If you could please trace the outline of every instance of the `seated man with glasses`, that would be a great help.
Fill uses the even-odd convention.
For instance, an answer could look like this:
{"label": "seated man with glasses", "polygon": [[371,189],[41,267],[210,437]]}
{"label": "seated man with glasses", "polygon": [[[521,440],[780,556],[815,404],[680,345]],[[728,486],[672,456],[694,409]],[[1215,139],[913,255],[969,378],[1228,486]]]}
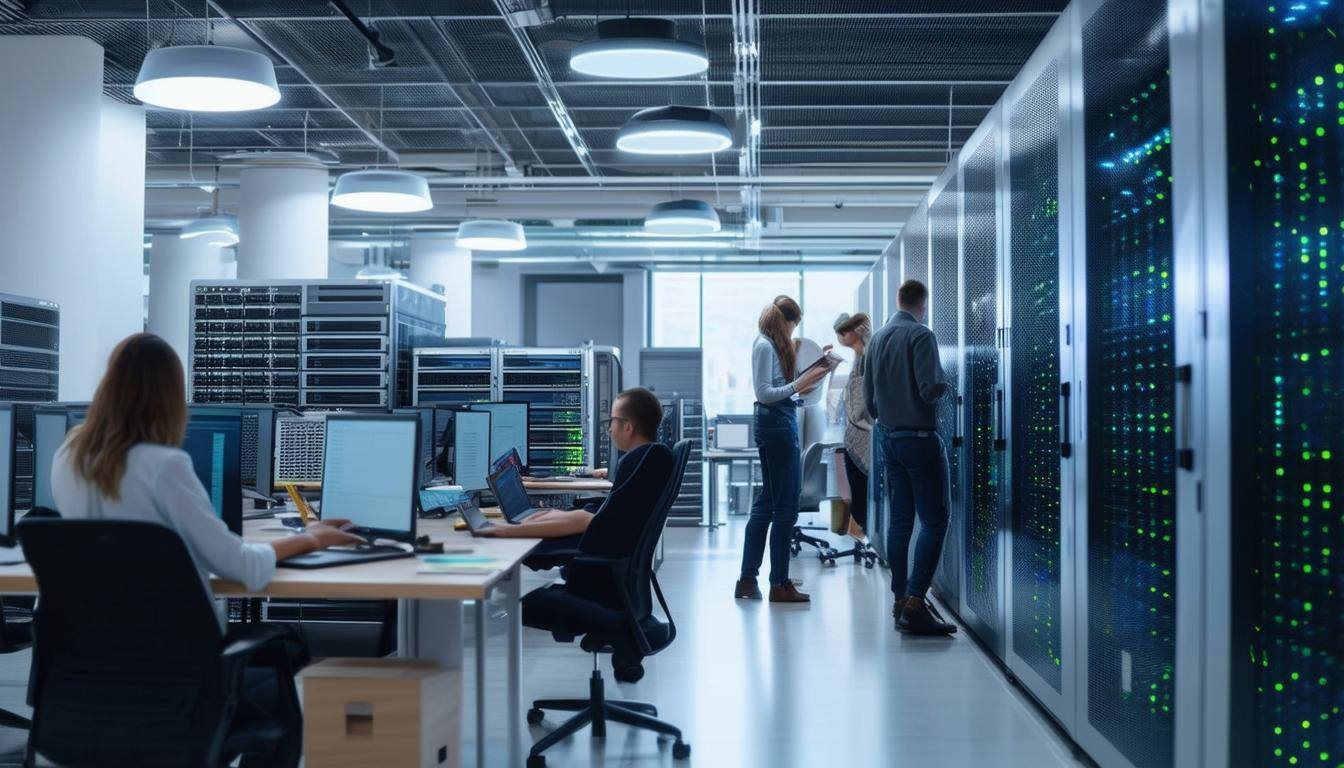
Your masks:
{"label": "seated man with glasses", "polygon": [[612,489],[606,500],[594,509],[548,510],[532,515],[518,524],[491,527],[481,533],[487,536],[553,539],[569,539],[562,545],[559,541],[543,543],[529,560],[554,550],[576,548],[580,537],[598,517],[603,519],[604,536],[621,537],[628,527],[628,536],[636,536],[642,527],[642,517],[653,510],[625,510],[621,499],[643,497],[641,492],[655,483],[659,493],[671,477],[672,453],[664,444],[654,442],[662,419],[662,407],[656,396],[647,389],[633,388],[620,393],[613,403],[607,426],[613,448],[623,454],[612,474]]}

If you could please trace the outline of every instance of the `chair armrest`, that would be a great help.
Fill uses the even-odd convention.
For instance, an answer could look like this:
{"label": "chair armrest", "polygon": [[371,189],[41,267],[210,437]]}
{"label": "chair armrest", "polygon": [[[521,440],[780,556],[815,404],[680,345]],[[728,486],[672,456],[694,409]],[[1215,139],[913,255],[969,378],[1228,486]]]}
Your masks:
{"label": "chair armrest", "polygon": [[242,672],[251,662],[278,669],[283,673],[294,674],[286,642],[290,635],[285,626],[265,624],[242,625],[229,633],[225,640],[225,645],[220,654],[221,668],[226,679],[241,681]]}

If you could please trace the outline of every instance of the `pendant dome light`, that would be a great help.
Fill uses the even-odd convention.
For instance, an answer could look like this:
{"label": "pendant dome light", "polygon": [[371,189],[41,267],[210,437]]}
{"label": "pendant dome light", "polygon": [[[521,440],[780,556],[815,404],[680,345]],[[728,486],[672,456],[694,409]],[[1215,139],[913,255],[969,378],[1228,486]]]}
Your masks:
{"label": "pendant dome light", "polygon": [[631,117],[618,132],[616,142],[617,149],[637,154],[668,155],[709,154],[732,147],[732,133],[723,118],[705,108],[681,106],[668,106],[642,110]]}
{"label": "pendant dome light", "polygon": [[234,47],[210,45],[185,45],[159,48],[150,51],[143,61],[133,92],[135,97],[146,104],[167,109],[209,112],[226,112],[255,110],[271,106],[281,100],[272,61],[260,53]]}
{"label": "pendant dome light", "polygon": [[598,22],[598,39],[578,45],[571,54],[570,65],[575,72],[598,77],[625,79],[671,79],[695,76],[707,71],[709,60],[704,47],[676,39],[674,21],[657,18],[622,18]]}
{"label": "pendant dome light", "polygon": [[180,239],[200,239],[211,244],[226,247],[236,245],[239,241],[236,218],[234,216],[215,213],[209,213],[189,223],[182,228],[179,235]]}
{"label": "pendant dome light", "polygon": [[665,236],[686,237],[715,234],[722,229],[719,216],[712,206],[703,201],[691,199],[681,199],[660,203],[654,206],[644,221],[644,228],[647,233]]}
{"label": "pendant dome light", "polygon": [[526,238],[523,226],[512,221],[483,219],[462,222],[459,226],[456,238],[456,244],[462,247],[482,251],[518,251],[526,249]]}
{"label": "pendant dome light", "polygon": [[425,211],[434,207],[427,181],[424,177],[398,170],[361,170],[344,173],[337,178],[331,199],[333,205],[353,210],[380,213],[405,213]]}

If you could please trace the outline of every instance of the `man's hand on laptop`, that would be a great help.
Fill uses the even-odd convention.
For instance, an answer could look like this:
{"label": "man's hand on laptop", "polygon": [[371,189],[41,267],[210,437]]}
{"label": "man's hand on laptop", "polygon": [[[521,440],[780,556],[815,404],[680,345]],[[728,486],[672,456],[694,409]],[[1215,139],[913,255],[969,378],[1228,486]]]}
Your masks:
{"label": "man's hand on laptop", "polygon": [[324,549],[330,547],[366,543],[364,538],[341,530],[326,524],[311,524],[307,529],[306,533],[314,538],[319,549]]}

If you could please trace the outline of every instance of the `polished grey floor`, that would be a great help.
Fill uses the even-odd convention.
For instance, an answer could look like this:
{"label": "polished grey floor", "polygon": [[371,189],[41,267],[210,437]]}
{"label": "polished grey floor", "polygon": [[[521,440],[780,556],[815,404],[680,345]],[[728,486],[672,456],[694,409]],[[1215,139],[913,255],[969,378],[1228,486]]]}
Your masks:
{"label": "polished grey floor", "polygon": [[[1076,765],[1070,747],[964,632],[953,639],[910,638],[892,630],[886,573],[845,562],[829,569],[806,552],[793,562],[793,573],[815,600],[808,606],[773,606],[767,603],[733,601],[731,594],[740,559],[741,522],[714,531],[697,528],[669,528],[660,578],[677,623],[678,637],[670,649],[645,661],[647,676],[636,685],[615,684],[605,657],[602,666],[610,697],[649,701],[659,706],[660,716],[682,727],[693,753],[687,764],[671,760],[671,742],[611,723],[606,740],[593,740],[586,731],[550,750],[550,766],[846,766],[909,766],[1027,768]],[[555,643],[546,632],[523,630],[523,705],[538,697],[586,696],[592,659],[573,644]],[[503,622],[495,619],[487,632],[489,765],[504,765]],[[28,654],[0,657],[0,706],[21,712]],[[0,728],[0,765],[17,764],[22,735]],[[545,584],[552,574],[526,574],[524,590]],[[556,713],[528,735],[535,739],[564,716]],[[465,755],[473,755],[470,720],[464,726]],[[472,691],[469,660],[466,694]]]}

